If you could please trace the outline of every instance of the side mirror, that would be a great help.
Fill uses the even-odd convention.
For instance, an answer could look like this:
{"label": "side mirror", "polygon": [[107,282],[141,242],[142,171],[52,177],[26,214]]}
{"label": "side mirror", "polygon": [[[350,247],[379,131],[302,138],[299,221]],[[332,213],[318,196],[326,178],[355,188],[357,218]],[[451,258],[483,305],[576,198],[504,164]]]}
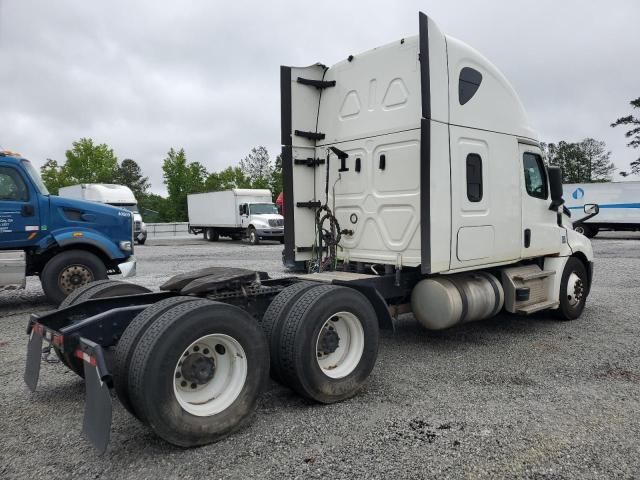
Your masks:
{"label": "side mirror", "polygon": [[562,180],[562,171],[560,167],[556,166],[549,166],[547,169],[548,171],[551,199],[552,200],[550,209],[556,210],[560,206],[564,203],[563,197]]}
{"label": "side mirror", "polygon": [[584,213],[588,215],[595,215],[599,213],[599,205],[597,204],[585,204],[584,207]]}

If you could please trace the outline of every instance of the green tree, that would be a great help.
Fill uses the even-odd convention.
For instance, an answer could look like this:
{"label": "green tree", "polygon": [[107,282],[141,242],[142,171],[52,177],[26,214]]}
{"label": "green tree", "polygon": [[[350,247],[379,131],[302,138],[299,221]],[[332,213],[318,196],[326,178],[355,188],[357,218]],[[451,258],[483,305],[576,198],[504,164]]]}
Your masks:
{"label": "green tree", "polygon": [[263,146],[253,147],[249,154],[243,159],[240,162],[240,168],[246,177],[250,180],[252,188],[270,188],[270,183],[273,172],[273,167],[267,149]]}
{"label": "green tree", "polygon": [[163,162],[163,178],[169,194],[168,198],[170,206],[170,214],[173,221],[187,221],[188,217],[187,208],[187,195],[191,193],[196,193],[204,191],[205,179],[207,175],[206,169],[198,162],[188,163],[184,149],[176,150],[171,148]]}
{"label": "green tree", "polygon": [[562,141],[557,143],[543,144],[543,153],[548,164],[562,167],[563,183],[584,183],[608,181],[615,167],[610,160],[610,152],[606,150],[606,143],[589,138],[573,143]]}
{"label": "green tree", "polygon": [[42,179],[48,190],[52,195],[57,195],[60,187],[68,185],[64,178],[62,169],[56,160],[48,159],[40,169]]}
{"label": "green tree", "polygon": [[171,204],[168,199],[159,195],[151,193],[148,193],[139,200],[139,209],[146,223],[167,222],[173,221]]}
{"label": "green tree", "polygon": [[235,188],[251,188],[251,182],[244,174],[240,167],[229,167],[219,172],[212,172],[207,178],[205,184],[205,191],[220,191]]}
{"label": "green tree", "polygon": [[112,150],[105,144],[94,145],[93,139],[88,138],[82,138],[72,144],[72,149],[65,151],[66,161],[62,168],[62,176],[66,184],[70,185],[82,183],[113,183],[118,171],[118,161]]}
{"label": "green tree", "polygon": [[280,154],[276,158],[270,180],[270,188],[275,200],[279,194],[283,191],[282,166],[282,160]]}
{"label": "green tree", "polygon": [[610,181],[612,173],[615,171],[616,167],[610,160],[611,152],[607,150],[605,142],[596,140],[592,138],[586,138],[578,144],[579,148],[583,155],[586,162],[587,168],[586,174],[588,178],[587,182],[603,182]]}
{"label": "green tree", "polygon": [[151,185],[150,184],[147,177],[143,176],[140,166],[133,159],[124,159],[118,167],[113,183],[129,186],[138,201],[146,195]]}
{"label": "green tree", "polygon": [[[611,124],[611,127],[616,127],[622,125],[628,126],[631,128],[625,132],[625,137],[632,140],[626,145],[634,149],[640,147],[640,118],[630,115],[624,117],[618,118],[615,122]],[[621,175],[626,176],[629,174],[640,174],[640,157],[630,163],[630,172],[621,172]],[[630,104],[634,109],[636,108],[640,109],[640,96],[636,99],[631,101]]]}

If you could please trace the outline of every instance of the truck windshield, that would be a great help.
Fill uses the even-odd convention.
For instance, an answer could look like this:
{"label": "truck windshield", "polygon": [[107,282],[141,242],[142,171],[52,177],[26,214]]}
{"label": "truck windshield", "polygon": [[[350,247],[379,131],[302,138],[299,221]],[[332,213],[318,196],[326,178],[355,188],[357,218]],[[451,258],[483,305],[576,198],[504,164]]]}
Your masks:
{"label": "truck windshield", "polygon": [[277,207],[272,203],[253,203],[249,206],[251,214],[278,214]]}
{"label": "truck windshield", "polygon": [[111,205],[126,209],[134,213],[139,213],[137,204],[111,204]]}
{"label": "truck windshield", "polygon": [[39,173],[31,163],[30,161],[26,160],[21,161],[23,167],[31,180],[36,187],[40,194],[45,195],[49,195],[49,192],[42,180]]}

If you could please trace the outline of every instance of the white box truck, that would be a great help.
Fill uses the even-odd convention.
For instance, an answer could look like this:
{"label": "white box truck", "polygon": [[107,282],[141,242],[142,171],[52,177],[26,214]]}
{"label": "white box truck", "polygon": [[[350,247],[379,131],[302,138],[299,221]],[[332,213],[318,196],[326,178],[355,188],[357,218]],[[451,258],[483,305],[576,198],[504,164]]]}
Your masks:
{"label": "white box truck", "polygon": [[[105,450],[109,437],[112,386],[124,405],[167,441],[185,448],[222,439],[250,415],[271,371],[272,377],[299,394],[321,403],[337,402],[353,396],[366,381],[376,362],[380,328],[394,329],[396,314],[409,311],[428,330],[489,318],[502,311],[522,315],[548,310],[563,321],[580,317],[592,284],[593,254],[589,239],[575,231],[563,207],[561,169],[544,165],[539,141],[515,91],[496,67],[471,47],[442,33],[433,20],[420,13],[418,34],[348,58],[332,66],[281,67],[281,106],[283,175],[285,206],[285,263],[304,272],[273,278],[261,271],[215,266],[175,276],[161,286],[161,292],[95,299],[93,290],[84,290],[77,304],[42,316],[32,316],[25,378],[32,391],[37,384],[43,337],[59,350],[75,353],[74,361],[85,369],[88,400],[84,431],[98,449]],[[114,346],[117,362],[112,376],[102,349]],[[230,195],[225,208],[239,209],[241,202]],[[208,211],[219,210],[214,196],[204,203]]]}
{"label": "white box truck", "polygon": [[595,237],[600,230],[621,231],[640,231],[640,181],[631,181],[629,182],[595,183],[577,184],[564,184],[563,189],[563,196],[566,200],[566,205],[578,221],[585,204],[599,204],[600,212],[596,217],[588,219],[576,225],[575,230],[591,238]]}
{"label": "white box truck", "polygon": [[211,241],[217,241],[221,235],[236,240],[247,237],[252,245],[258,244],[262,239],[269,240],[277,240],[284,244],[284,217],[279,214],[276,206],[272,201],[271,191],[267,189],[233,189],[229,190],[188,195],[188,202],[189,232],[193,234],[203,234],[205,239]]}
{"label": "white box truck", "polygon": [[146,242],[147,236],[147,228],[138,209],[137,201],[133,193],[129,187],[123,185],[111,184],[85,183],[60,188],[58,195],[63,197],[98,202],[126,209],[133,213],[134,238],[137,243],[142,245]]}

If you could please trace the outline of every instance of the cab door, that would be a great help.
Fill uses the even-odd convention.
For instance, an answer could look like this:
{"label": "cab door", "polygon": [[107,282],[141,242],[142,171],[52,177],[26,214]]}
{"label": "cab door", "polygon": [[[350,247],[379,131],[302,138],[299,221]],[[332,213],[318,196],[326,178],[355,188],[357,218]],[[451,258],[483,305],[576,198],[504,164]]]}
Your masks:
{"label": "cab door", "polygon": [[0,248],[4,249],[21,248],[31,245],[34,237],[38,234],[40,227],[37,195],[29,189],[29,184],[19,170],[10,165],[0,167]]}
{"label": "cab door", "polygon": [[566,232],[564,228],[557,225],[557,216],[555,211],[549,209],[551,202],[548,180],[546,171],[540,150],[537,146],[519,144],[520,160],[522,175],[522,257],[527,258],[559,253],[563,241],[566,241]]}

